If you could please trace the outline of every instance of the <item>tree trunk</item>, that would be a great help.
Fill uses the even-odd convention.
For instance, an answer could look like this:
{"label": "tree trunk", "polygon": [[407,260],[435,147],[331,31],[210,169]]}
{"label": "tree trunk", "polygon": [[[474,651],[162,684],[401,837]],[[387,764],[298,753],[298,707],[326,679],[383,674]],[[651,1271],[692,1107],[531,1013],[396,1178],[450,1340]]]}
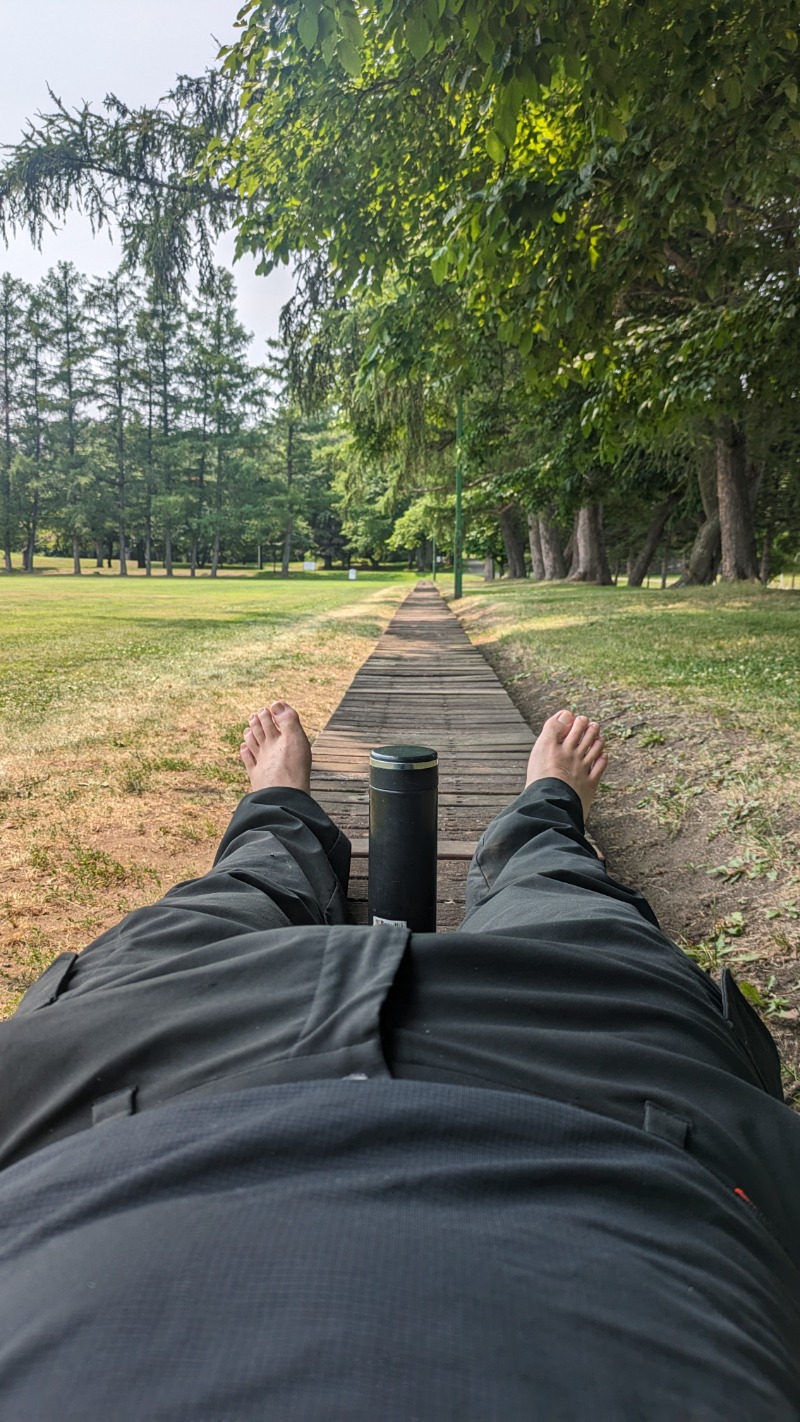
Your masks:
{"label": "tree trunk", "polygon": [[80,545],[77,533],[73,532],[72,538],[73,554],[73,575],[81,575],[81,568]]}
{"label": "tree trunk", "polygon": [[486,557],[484,565],[484,581],[492,581],[495,577],[495,561],[492,555]]}
{"label": "tree trunk", "polygon": [[519,508],[513,501],[499,511],[498,518],[506,554],[508,567],[508,574],[511,579],[521,579],[527,577],[524,558],[524,544],[519,525]]}
{"label": "tree trunk", "polygon": [[759,575],[761,583],[765,586],[769,584],[771,573],[772,550],[774,531],[771,519],[767,523],[764,534],[760,564]]}
{"label": "tree trunk", "polygon": [[164,537],[164,565],[166,576],[173,577],[173,560],[172,537],[171,525],[168,520],[165,528]]}
{"label": "tree trunk", "polygon": [[38,520],[39,500],[39,493],[38,488],[34,494],[28,525],[28,534],[23,557],[24,572],[30,573],[34,572],[34,553]]}
{"label": "tree trunk", "polygon": [[549,509],[539,516],[539,526],[542,552],[545,570],[544,575],[546,580],[562,580],[566,575],[566,568],[560,533]]}
{"label": "tree trunk", "polygon": [[293,535],[293,528],[292,491],[294,467],[294,421],[290,419],[287,428],[287,438],[286,461],[288,506],[287,521],[283,544],[281,576],[288,577],[291,558],[291,547]]}
{"label": "tree trunk", "polygon": [[283,543],[281,573],[281,577],[288,577],[291,558],[293,531],[293,517],[290,512],[287,519]]}
{"label": "tree trunk", "polygon": [[628,586],[640,587],[644,580],[671,513],[678,501],[678,495],[673,493],[657,508],[647,531],[644,543],[632,566],[628,576]]}
{"label": "tree trunk", "polygon": [[117,411],[117,515],[119,550],[119,577],[127,577],[127,543],[126,474],[124,436],[124,412],[121,389],[118,388]]}
{"label": "tree trunk", "polygon": [[741,426],[725,416],[719,423],[715,450],[721,545],[721,575],[727,581],[758,580],[758,569],[747,466],[745,437]]}
{"label": "tree trunk", "polygon": [[670,534],[668,529],[664,542],[664,546],[662,555],[661,578],[661,590],[666,589],[667,585],[668,570],[670,553],[671,549],[670,544]]}
{"label": "tree trunk", "polygon": [[100,538],[95,539],[96,545],[96,567],[102,569],[104,565],[104,555],[102,539]]}
{"label": "tree trunk", "polygon": [[545,568],[538,514],[528,513],[527,518],[532,567],[532,575],[537,582],[545,579]]}
{"label": "tree trunk", "polygon": [[706,520],[698,531],[682,576],[674,586],[707,585],[713,583],[715,578],[720,556],[720,520],[719,511],[715,510]]}
{"label": "tree trunk", "polygon": [[697,467],[697,480],[705,517],[705,521],[698,530],[683,573],[673,586],[707,585],[713,583],[719,566],[720,550],[720,529],[714,453],[712,449],[708,456],[700,460]]}
{"label": "tree trunk", "polygon": [[573,553],[568,580],[610,585],[612,580],[605,547],[602,523],[602,505],[590,503],[577,511],[573,533]]}

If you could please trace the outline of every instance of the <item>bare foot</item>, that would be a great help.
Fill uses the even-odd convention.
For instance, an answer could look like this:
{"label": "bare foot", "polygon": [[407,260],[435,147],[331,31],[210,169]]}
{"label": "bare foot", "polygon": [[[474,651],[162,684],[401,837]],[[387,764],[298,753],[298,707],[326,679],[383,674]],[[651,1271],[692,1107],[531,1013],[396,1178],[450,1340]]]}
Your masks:
{"label": "bare foot", "polygon": [[311,748],[296,710],[285,703],[277,701],[250,716],[248,725],[244,731],[240,754],[250,779],[252,789],[287,787],[310,792]]}
{"label": "bare foot", "polygon": [[528,765],[526,787],[536,780],[551,777],[563,780],[575,790],[581,801],[585,818],[588,814],[609,759],[604,751],[604,741],[598,724],[581,715],[575,716],[565,709],[547,719],[532,749]]}

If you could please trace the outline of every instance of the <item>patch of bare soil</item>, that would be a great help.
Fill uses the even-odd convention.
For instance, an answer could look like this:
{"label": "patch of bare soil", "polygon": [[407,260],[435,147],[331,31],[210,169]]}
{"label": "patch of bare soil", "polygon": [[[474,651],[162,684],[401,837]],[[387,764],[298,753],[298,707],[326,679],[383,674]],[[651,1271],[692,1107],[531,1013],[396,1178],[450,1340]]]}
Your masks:
{"label": "patch of bare soil", "polygon": [[686,711],[663,696],[643,691],[635,695],[611,687],[601,697],[576,681],[539,680],[524,650],[510,640],[502,644],[484,639],[478,627],[465,624],[534,731],[564,704],[600,720],[606,736],[610,767],[590,816],[589,829],[614,877],[641,890],[650,901],[665,932],[716,978],[724,965],[732,968],[742,989],[760,1011],[777,1042],[783,1059],[786,1099],[800,1110],[800,786],[784,746],[759,737],[740,725]]}

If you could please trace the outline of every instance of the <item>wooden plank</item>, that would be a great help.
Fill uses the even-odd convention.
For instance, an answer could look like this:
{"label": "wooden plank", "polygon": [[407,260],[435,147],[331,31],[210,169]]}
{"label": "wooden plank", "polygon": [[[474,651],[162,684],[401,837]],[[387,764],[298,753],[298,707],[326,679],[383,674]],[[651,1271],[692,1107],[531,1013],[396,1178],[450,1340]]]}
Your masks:
{"label": "wooden plank", "polygon": [[439,752],[440,771],[437,924],[441,932],[456,929],[463,915],[465,875],[479,837],[492,817],[521,792],[533,735],[492,669],[469,640],[433,585],[420,584],[407,596],[313,745],[312,792],[354,843],[349,902],[354,922],[366,922],[368,857],[368,781],[370,749],[380,744],[405,743],[430,744]]}

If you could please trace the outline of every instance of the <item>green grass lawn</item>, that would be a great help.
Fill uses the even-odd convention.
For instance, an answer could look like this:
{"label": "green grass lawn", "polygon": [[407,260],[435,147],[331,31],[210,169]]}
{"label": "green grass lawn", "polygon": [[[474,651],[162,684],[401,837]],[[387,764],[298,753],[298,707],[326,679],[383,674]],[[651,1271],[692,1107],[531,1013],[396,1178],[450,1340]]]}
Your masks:
{"label": "green grass lawn", "polygon": [[540,673],[557,679],[575,679],[600,692],[610,684],[635,694],[651,692],[675,697],[684,707],[711,711],[718,716],[743,718],[751,730],[800,729],[800,593],[747,586],[665,590],[516,583],[478,584],[471,579],[465,588],[464,608],[490,638],[513,646],[528,657]]}
{"label": "green grass lawn", "polygon": [[[353,583],[344,572],[293,575],[287,581],[269,574],[190,579],[50,576],[0,578],[0,725],[10,737],[59,711],[114,695],[135,698],[156,678],[191,679],[198,689],[221,674],[220,652],[237,641],[257,639],[267,648],[278,634],[317,619],[321,645],[343,630],[341,622],[327,623],[329,613],[350,611],[349,628],[366,637],[377,637],[382,627],[370,600],[383,589],[415,582],[414,574],[360,573]],[[292,647],[281,647],[284,666]]]}
{"label": "green grass lawn", "polygon": [[62,948],[79,948],[126,913],[177,882],[204,872],[247,779],[237,750],[248,713],[275,698],[294,702],[312,738],[326,722],[415,575],[359,573],[356,582],[339,572],[279,577],[229,574],[221,579],[74,577],[48,572],[36,577],[0,577],[0,1014],[11,1011],[24,988]]}

